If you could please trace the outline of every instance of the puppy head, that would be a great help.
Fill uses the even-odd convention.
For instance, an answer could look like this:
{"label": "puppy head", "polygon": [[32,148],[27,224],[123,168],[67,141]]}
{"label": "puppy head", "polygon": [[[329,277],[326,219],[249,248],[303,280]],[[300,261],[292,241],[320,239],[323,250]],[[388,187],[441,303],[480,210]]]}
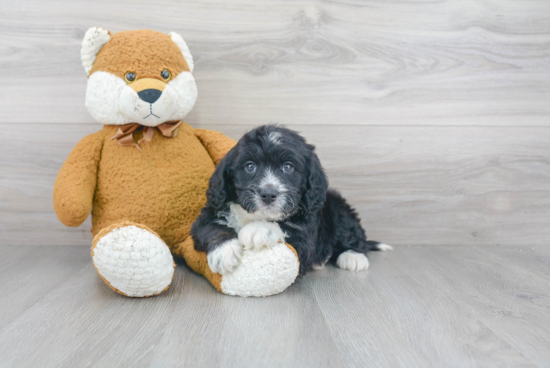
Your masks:
{"label": "puppy head", "polygon": [[193,69],[193,60],[185,41],[177,34],[172,32],[168,35],[149,30],[126,31],[113,34],[101,28],[95,27],[87,31],[83,40],[81,54],[83,66],[89,75],[86,96],[86,106],[93,117],[101,123],[119,125],[136,122],[146,126],[156,126],[168,121],[181,120],[192,109],[197,97],[197,90],[194,78],[191,73]]}
{"label": "puppy head", "polygon": [[220,163],[211,179],[207,197],[210,205],[217,209],[222,209],[227,202],[237,203],[256,218],[274,221],[289,217],[301,211],[307,213],[316,211],[323,206],[328,188],[328,182],[313,146],[306,143],[303,137],[291,130],[273,125],[259,127],[244,135],[237,144]]}

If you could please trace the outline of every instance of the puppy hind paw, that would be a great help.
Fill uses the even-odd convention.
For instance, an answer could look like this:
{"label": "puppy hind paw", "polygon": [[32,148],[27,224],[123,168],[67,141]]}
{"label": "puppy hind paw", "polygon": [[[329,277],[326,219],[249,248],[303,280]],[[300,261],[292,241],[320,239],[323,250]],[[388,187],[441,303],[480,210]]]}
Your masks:
{"label": "puppy hind paw", "polygon": [[240,231],[238,236],[239,240],[245,249],[253,249],[258,250],[264,247],[271,247],[280,242],[284,242],[285,236],[280,227],[277,223],[262,221],[255,221],[244,226]]}
{"label": "puppy hind paw", "polygon": [[354,271],[359,271],[368,269],[369,265],[369,260],[365,254],[356,252],[351,250],[349,250],[339,255],[336,263],[339,268]]}
{"label": "puppy hind paw", "polygon": [[238,266],[241,260],[243,249],[238,239],[237,238],[227,241],[220,245],[212,251],[208,253],[207,258],[208,264],[212,272],[222,274],[222,275],[230,273]]}

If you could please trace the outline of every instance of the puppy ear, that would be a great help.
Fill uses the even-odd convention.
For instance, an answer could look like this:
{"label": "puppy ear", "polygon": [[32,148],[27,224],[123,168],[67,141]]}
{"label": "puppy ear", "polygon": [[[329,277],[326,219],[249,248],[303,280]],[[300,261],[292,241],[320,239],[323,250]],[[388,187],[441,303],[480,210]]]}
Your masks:
{"label": "puppy ear", "polygon": [[191,73],[193,72],[194,66],[193,58],[188,47],[186,43],[180,35],[174,32],[172,32],[169,34],[172,40],[180,49],[186,61],[188,66]]}
{"label": "puppy ear", "polygon": [[99,27],[93,27],[89,28],[85,34],[82,44],[81,53],[81,59],[83,66],[85,70],[88,75],[92,68],[98,53],[101,49],[110,39],[111,35],[109,31]]}
{"label": "puppy ear", "polygon": [[210,179],[209,183],[209,187],[206,194],[208,205],[212,206],[216,210],[221,210],[227,202],[231,201],[234,197],[234,189],[232,183],[232,170],[231,168],[238,152],[234,146],[218,164],[214,173]]}
{"label": "puppy ear", "polygon": [[315,212],[323,207],[326,197],[326,193],[328,189],[328,181],[318,157],[314,151],[314,146],[307,145],[310,151],[310,155],[307,159],[308,168],[307,175],[307,188],[302,200],[308,213]]}

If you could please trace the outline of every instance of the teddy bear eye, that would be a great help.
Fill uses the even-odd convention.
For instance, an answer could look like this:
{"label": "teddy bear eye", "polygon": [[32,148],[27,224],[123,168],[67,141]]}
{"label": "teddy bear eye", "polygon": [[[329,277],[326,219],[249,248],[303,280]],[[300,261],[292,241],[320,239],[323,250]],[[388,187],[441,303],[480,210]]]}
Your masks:
{"label": "teddy bear eye", "polygon": [[169,80],[171,76],[171,72],[169,70],[165,69],[161,72],[161,76],[164,80],[168,81]]}
{"label": "teddy bear eye", "polygon": [[135,73],[131,72],[127,72],[125,76],[125,80],[129,83],[133,82],[136,78],[136,77]]}

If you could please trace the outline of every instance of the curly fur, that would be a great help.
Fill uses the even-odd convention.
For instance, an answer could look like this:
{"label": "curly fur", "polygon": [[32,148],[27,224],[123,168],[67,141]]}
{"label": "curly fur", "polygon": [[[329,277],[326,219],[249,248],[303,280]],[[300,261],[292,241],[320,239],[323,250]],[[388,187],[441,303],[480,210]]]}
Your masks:
{"label": "curly fur", "polygon": [[[191,233],[197,250],[209,253],[225,242],[238,238],[240,230],[249,223],[256,221],[268,221],[277,223],[285,235],[285,240],[296,249],[300,262],[300,274],[322,266],[327,262],[335,263],[342,253],[366,255],[368,251],[390,249],[378,242],[368,241],[356,212],[337,191],[328,188],[328,181],[313,145],[308,144],[297,132],[276,125],[265,125],[248,132],[219,164],[210,180],[206,205],[192,227]],[[342,267],[357,270],[367,268],[363,267]],[[264,193],[269,193],[271,200],[266,199]],[[249,171],[251,162],[255,171]],[[340,261],[341,265],[350,263]]]}

